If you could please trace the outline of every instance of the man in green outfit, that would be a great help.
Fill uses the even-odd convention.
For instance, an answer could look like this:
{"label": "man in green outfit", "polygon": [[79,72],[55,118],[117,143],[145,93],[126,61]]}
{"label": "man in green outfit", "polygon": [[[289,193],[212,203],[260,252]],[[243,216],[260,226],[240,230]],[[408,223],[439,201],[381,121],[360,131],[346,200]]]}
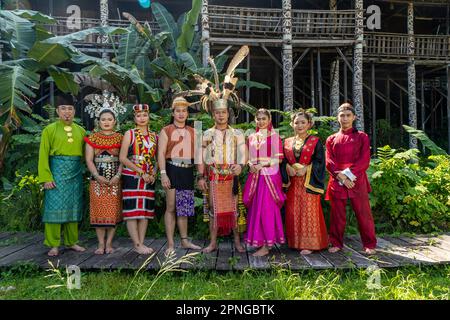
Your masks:
{"label": "man in green outfit", "polygon": [[83,186],[82,181],[82,168],[81,164],[83,153],[83,139],[86,133],[85,129],[73,122],[75,114],[74,99],[71,95],[62,94],[56,97],[55,105],[59,120],[49,125],[43,130],[40,145],[38,170],[40,183],[44,183],[45,192],[43,220],[45,227],[45,245],[51,248],[47,255],[58,256],[61,237],[61,225],[64,233],[64,245],[68,248],[80,252],[86,249],[78,245],[78,222],[81,221],[82,213]]}

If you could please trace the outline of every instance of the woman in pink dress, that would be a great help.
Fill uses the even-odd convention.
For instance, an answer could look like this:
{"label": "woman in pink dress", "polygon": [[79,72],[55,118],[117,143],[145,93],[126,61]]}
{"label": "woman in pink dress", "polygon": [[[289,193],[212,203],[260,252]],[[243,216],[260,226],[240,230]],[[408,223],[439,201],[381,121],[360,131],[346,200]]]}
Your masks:
{"label": "woman in pink dress", "polygon": [[283,192],[282,185],[282,180],[279,165],[283,157],[283,152],[281,139],[272,126],[270,112],[265,109],[259,109],[255,116],[257,129],[255,133],[250,135],[248,139],[249,161],[249,167],[250,171],[244,188],[243,201],[248,210],[248,227],[244,242],[251,246],[260,247],[252,256],[263,256],[268,254],[272,246],[276,243],[284,243],[285,240],[281,215],[280,210],[286,198]]}

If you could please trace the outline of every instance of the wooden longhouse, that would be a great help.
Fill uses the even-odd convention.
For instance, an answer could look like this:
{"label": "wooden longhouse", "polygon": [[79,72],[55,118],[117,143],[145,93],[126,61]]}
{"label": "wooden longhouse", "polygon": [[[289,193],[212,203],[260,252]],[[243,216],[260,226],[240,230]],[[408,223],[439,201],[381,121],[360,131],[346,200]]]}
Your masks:
{"label": "wooden longhouse", "polygon": [[[232,54],[243,44],[251,46],[251,52],[245,63],[247,71],[244,79],[266,83],[272,90],[248,89],[241,92],[243,99],[254,105],[289,110],[300,107],[315,107],[321,115],[333,115],[342,101],[352,99],[360,119],[358,126],[370,134],[373,147],[384,145],[396,139],[397,145],[408,145],[408,136],[401,130],[401,123],[423,130],[441,145],[450,148],[450,0],[203,0],[200,25],[202,35],[204,64],[208,55]],[[22,3],[23,7],[54,15],[61,22],[51,30],[58,35],[75,31],[67,29],[68,5],[77,4],[81,10],[81,29],[102,25],[126,26],[127,22],[122,19],[120,12],[129,11],[141,20],[150,22],[155,31],[159,30],[150,10],[141,9],[137,1],[129,0],[69,1],[41,0],[14,1]],[[160,0],[175,17],[189,9],[191,2],[186,0]],[[79,44],[83,50],[103,53],[105,57],[109,46],[94,38]],[[383,131],[387,128],[396,128],[388,141]],[[416,147],[418,142],[409,137],[409,147]]]}

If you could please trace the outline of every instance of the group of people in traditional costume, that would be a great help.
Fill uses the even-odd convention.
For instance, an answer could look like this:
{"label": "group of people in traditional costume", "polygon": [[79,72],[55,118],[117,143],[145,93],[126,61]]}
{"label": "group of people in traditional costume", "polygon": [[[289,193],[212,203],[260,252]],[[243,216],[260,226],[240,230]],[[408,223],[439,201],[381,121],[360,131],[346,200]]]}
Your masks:
{"label": "group of people in traditional costume", "polygon": [[[239,105],[239,99],[234,91],[237,80],[234,76],[234,69],[249,52],[245,45],[230,63],[221,90],[217,76],[215,85],[200,77],[199,87],[194,91],[176,95],[172,102],[172,121],[158,134],[149,130],[149,107],[145,104],[137,104],[133,106],[135,127],[122,135],[115,131],[119,110],[112,102],[89,109],[98,122],[98,130],[87,137],[83,128],[73,122],[75,113],[73,96],[60,95],[56,101],[59,120],[43,129],[39,157],[39,180],[44,183],[45,195],[43,221],[45,225],[45,245],[51,248],[47,255],[58,256],[63,228],[65,246],[76,251],[86,251],[78,243],[78,224],[82,219],[83,196],[82,161],[83,154],[91,177],[89,189],[91,227],[95,228],[98,239],[97,255],[114,253],[113,239],[116,228],[121,221],[125,221],[135,251],[140,254],[151,254],[155,250],[145,245],[148,220],[155,217],[155,184],[159,171],[166,202],[164,217],[167,240],[166,255],[175,250],[175,228],[178,227],[182,247],[197,250],[203,249],[188,239],[188,218],[195,215],[194,193],[196,187],[203,192],[205,218],[209,221],[210,243],[202,252],[208,253],[217,249],[217,237],[233,234],[235,251],[244,252],[237,221],[241,219],[238,207],[240,194],[247,211],[244,241],[247,246],[256,248],[254,256],[266,256],[275,244],[283,243],[305,255],[328,248],[332,254],[342,249],[346,218],[346,205],[349,198],[357,219],[364,251],[368,254],[375,253],[376,242],[375,229],[368,198],[370,187],[366,173],[370,160],[370,145],[368,135],[354,128],[355,112],[350,103],[343,103],[338,110],[339,131],[327,139],[325,151],[318,137],[308,134],[314,123],[312,115],[301,109],[292,115],[291,120],[294,136],[282,140],[273,127],[270,111],[260,108],[255,115],[256,131],[246,138],[242,131],[234,129],[229,125],[231,114],[230,102]],[[215,125],[203,133],[186,124],[191,104],[184,98],[195,93],[202,94],[201,105],[211,114]],[[325,169],[330,175],[326,196],[331,204],[330,227],[328,233],[321,205],[321,196],[324,192]],[[241,192],[239,176],[247,166],[248,176]],[[281,212],[285,207],[285,229]]]}

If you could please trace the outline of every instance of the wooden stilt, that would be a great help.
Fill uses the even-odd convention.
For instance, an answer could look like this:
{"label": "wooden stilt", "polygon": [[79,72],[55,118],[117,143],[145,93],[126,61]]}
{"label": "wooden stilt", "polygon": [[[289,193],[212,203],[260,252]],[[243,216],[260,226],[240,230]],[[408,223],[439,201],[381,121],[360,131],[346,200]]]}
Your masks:
{"label": "wooden stilt", "polygon": [[375,154],[377,146],[376,123],[376,99],[375,90],[376,92],[375,85],[375,65],[373,61],[371,63],[371,74],[372,82],[371,80],[372,90],[372,140],[373,151]]}
{"label": "wooden stilt", "polygon": [[315,88],[314,69],[314,57],[313,52],[311,49],[310,58],[310,83],[311,101],[311,107],[316,107],[315,102]]}
{"label": "wooden stilt", "polygon": [[319,111],[319,115],[323,116],[322,115],[324,114],[323,105],[322,86],[322,81],[321,62],[320,50],[318,47],[317,52],[317,77],[318,91]]}

